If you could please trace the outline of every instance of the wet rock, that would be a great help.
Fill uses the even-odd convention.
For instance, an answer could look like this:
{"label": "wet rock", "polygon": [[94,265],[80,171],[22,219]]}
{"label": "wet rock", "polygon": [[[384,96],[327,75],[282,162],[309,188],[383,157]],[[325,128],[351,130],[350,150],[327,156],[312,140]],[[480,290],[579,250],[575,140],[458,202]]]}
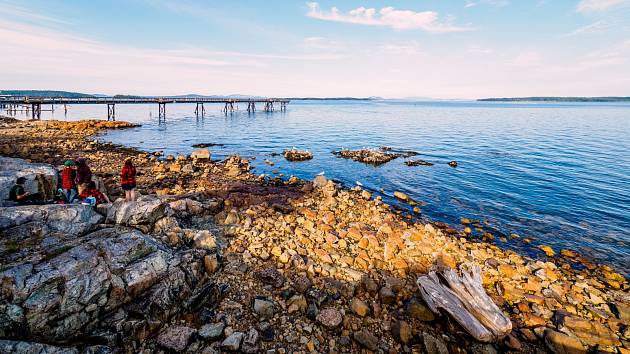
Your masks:
{"label": "wet rock", "polygon": [[201,327],[198,332],[199,336],[207,340],[215,340],[220,338],[223,334],[225,328],[225,324],[222,322],[216,322],[218,323],[207,324]]}
{"label": "wet rock", "polygon": [[241,343],[245,335],[241,332],[234,332],[225,339],[221,344],[221,348],[228,351],[237,351],[241,348]]}
{"label": "wet rock", "polygon": [[425,332],[422,335],[422,341],[424,345],[426,353],[448,354],[449,352],[445,343],[442,339],[434,336],[429,333]]}
{"label": "wet rock", "polygon": [[378,349],[379,339],[375,336],[369,332],[365,330],[360,330],[362,331],[355,332],[353,338],[360,344],[364,347],[372,351],[376,351]]}
{"label": "wet rock", "polygon": [[187,346],[192,336],[196,331],[195,329],[185,326],[171,326],[163,331],[157,338],[157,343],[163,348],[177,352],[183,351]]}
{"label": "wet rock", "polygon": [[416,160],[406,160],[405,163],[406,165],[411,167],[414,166],[433,166],[434,164],[430,162],[419,159],[414,159]]}
{"label": "wet rock", "polygon": [[620,345],[620,342],[616,335],[607,327],[599,322],[571,315],[557,311],[554,317],[554,321],[558,329],[563,332],[572,334],[579,338],[582,342],[592,346],[598,345],[603,346],[615,346]]}
{"label": "wet rock", "polygon": [[555,255],[555,251],[549,246],[545,245],[543,245],[539,247],[547,256],[551,257]]}
{"label": "wet rock", "polygon": [[284,277],[276,268],[270,267],[272,268],[267,268],[256,272],[256,276],[259,280],[265,284],[271,285],[277,288],[282,287],[285,281]]}
{"label": "wet rock", "polygon": [[586,349],[578,339],[552,330],[547,328],[544,332],[545,343],[550,350],[556,354],[586,354]]}
{"label": "wet rock", "polygon": [[394,192],[394,197],[402,201],[408,201],[410,200],[409,196],[404,193],[397,191]]}
{"label": "wet rock", "polygon": [[317,314],[316,319],[319,323],[328,329],[333,329],[338,327],[343,321],[343,317],[341,313],[337,310],[333,308],[324,308]]}
{"label": "wet rock", "polygon": [[345,150],[342,150],[333,152],[337,157],[349,159],[360,162],[377,166],[388,162],[399,157],[407,157],[415,155],[417,153],[402,151],[398,152],[394,151],[390,148],[383,147],[376,149]]}
{"label": "wet rock", "polygon": [[398,341],[404,344],[408,344],[411,340],[413,335],[411,327],[408,322],[402,321],[394,321],[391,327],[392,336]]}
{"label": "wet rock", "polygon": [[448,164],[449,166],[454,168],[458,166],[458,165],[457,161],[450,161]]}
{"label": "wet rock", "polygon": [[210,159],[211,155],[209,150],[206,148],[203,148],[195,150],[191,153],[191,158],[193,159],[206,160]]}
{"label": "wet rock", "polygon": [[273,317],[274,313],[274,309],[275,305],[274,302],[263,297],[259,297],[254,300],[253,305],[253,309],[260,319],[269,319]]}
{"label": "wet rock", "polygon": [[303,150],[292,149],[290,150],[286,150],[283,152],[283,156],[289,161],[304,161],[309,160],[313,158],[313,154],[311,152]]}

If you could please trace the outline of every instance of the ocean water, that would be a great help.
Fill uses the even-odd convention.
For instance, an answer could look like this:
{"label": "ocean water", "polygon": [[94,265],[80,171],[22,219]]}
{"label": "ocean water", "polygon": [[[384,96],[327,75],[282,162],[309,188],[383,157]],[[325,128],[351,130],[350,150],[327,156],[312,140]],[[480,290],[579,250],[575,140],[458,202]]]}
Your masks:
{"label": "ocean water", "polygon": [[[410,208],[393,200],[393,191],[402,191],[422,204],[422,217],[452,224],[461,230],[460,219],[466,218],[484,221],[500,247],[516,249],[536,257],[543,255],[536,246],[549,244],[558,251],[563,248],[573,249],[596,261],[611,264],[623,273],[630,274],[630,132],[630,104],[580,103],[502,103],[447,101],[423,102],[361,101],[293,101],[286,112],[248,114],[245,107],[231,114],[221,113],[221,106],[207,104],[205,117],[195,117],[195,104],[167,104],[166,123],[158,123],[156,105],[116,105],[116,119],[140,123],[142,127],[103,134],[100,139],[149,150],[163,150],[166,154],[191,153],[193,144],[204,143],[225,144],[210,148],[215,160],[236,153],[251,158],[256,173],[272,174],[276,169],[286,177],[293,175],[310,180],[319,172],[350,187],[359,184],[403,208]],[[416,157],[436,164],[432,166],[408,167],[401,158],[377,167],[335,157],[332,150],[381,146],[418,152]],[[42,112],[44,119],[106,118],[106,106],[70,106],[67,114],[59,107],[53,112]],[[314,160],[288,163],[282,156],[270,156],[292,147],[313,151]],[[502,242],[500,236],[518,234],[519,239]],[[458,167],[452,169],[447,163],[452,160],[458,161]],[[265,165],[265,158],[274,161],[275,167]],[[532,239],[531,244],[523,242],[524,238]]]}

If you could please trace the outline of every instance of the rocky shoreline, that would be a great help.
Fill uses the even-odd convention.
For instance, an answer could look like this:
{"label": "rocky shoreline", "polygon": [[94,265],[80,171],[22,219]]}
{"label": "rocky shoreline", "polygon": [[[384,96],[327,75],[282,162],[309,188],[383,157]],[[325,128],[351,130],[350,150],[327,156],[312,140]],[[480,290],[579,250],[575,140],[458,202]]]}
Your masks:
{"label": "rocky shoreline", "polygon": [[[145,152],[92,140],[94,134],[104,129],[130,127],[126,122],[70,122],[1,120],[0,125],[0,155],[58,166],[67,157],[87,156],[104,189],[113,199],[121,195],[117,176],[124,157],[134,157],[138,170],[139,192],[146,196],[131,208],[118,201],[95,211],[83,206],[7,207],[0,212],[0,351],[31,352],[217,352],[230,351],[279,353],[292,352],[403,352],[454,353],[537,352],[576,353],[591,351],[627,354],[630,349],[630,297],[628,281],[609,267],[581,261],[581,257],[570,251],[545,250],[549,257],[535,260],[468,237],[466,232],[445,232],[435,225],[412,222],[361,188],[343,189],[321,176],[311,181],[270,179],[250,173],[249,162],[235,155],[223,161],[212,161],[210,151],[201,149],[190,156],[159,157],[159,152]],[[485,291],[512,321],[512,332],[497,343],[479,343],[447,315],[430,312],[419,293],[415,279],[434,268],[456,268],[464,263],[480,266]],[[70,230],[63,227],[69,223],[84,225]]]}

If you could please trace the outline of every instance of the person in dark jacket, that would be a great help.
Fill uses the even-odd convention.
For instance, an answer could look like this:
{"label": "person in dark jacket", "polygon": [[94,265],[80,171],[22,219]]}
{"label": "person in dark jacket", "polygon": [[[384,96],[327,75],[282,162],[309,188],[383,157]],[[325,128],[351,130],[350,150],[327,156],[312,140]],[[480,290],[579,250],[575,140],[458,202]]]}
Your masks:
{"label": "person in dark jacket", "polygon": [[77,184],[79,195],[87,188],[87,184],[92,181],[92,173],[90,168],[87,164],[87,160],[84,158],[78,158],[76,161],[77,168],[76,171],[76,186]]}
{"label": "person in dark jacket", "polygon": [[20,177],[16,179],[16,183],[11,189],[9,193],[9,200],[17,203],[21,205],[28,204],[34,204],[41,203],[40,197],[39,193],[32,193],[25,191],[24,184],[26,181],[26,177]]}
{"label": "person in dark jacket", "polygon": [[125,193],[125,201],[136,201],[136,194],[135,190],[136,186],[136,169],[133,164],[131,158],[127,158],[124,163],[123,167],[121,171],[121,186]]}

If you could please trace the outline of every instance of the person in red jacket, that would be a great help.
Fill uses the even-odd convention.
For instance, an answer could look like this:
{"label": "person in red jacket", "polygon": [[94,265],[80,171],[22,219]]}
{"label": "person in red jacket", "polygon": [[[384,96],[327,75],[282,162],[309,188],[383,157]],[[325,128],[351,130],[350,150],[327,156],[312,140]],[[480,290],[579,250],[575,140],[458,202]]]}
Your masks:
{"label": "person in red jacket", "polygon": [[126,158],[121,173],[121,186],[125,193],[125,201],[136,201],[136,194],[135,190],[136,186],[136,168],[133,166],[131,158]]}
{"label": "person in red jacket", "polygon": [[75,163],[71,160],[66,160],[64,163],[64,167],[61,173],[62,181],[62,187],[64,196],[67,202],[72,203],[74,199],[79,195],[76,188],[76,171],[74,168]]}
{"label": "person in red jacket", "polygon": [[95,198],[95,205],[98,205],[104,203],[110,203],[110,201],[108,197],[97,189],[96,186],[95,182],[91,181],[87,183],[86,188],[80,195],[80,200],[85,201],[88,197],[92,197]]}

